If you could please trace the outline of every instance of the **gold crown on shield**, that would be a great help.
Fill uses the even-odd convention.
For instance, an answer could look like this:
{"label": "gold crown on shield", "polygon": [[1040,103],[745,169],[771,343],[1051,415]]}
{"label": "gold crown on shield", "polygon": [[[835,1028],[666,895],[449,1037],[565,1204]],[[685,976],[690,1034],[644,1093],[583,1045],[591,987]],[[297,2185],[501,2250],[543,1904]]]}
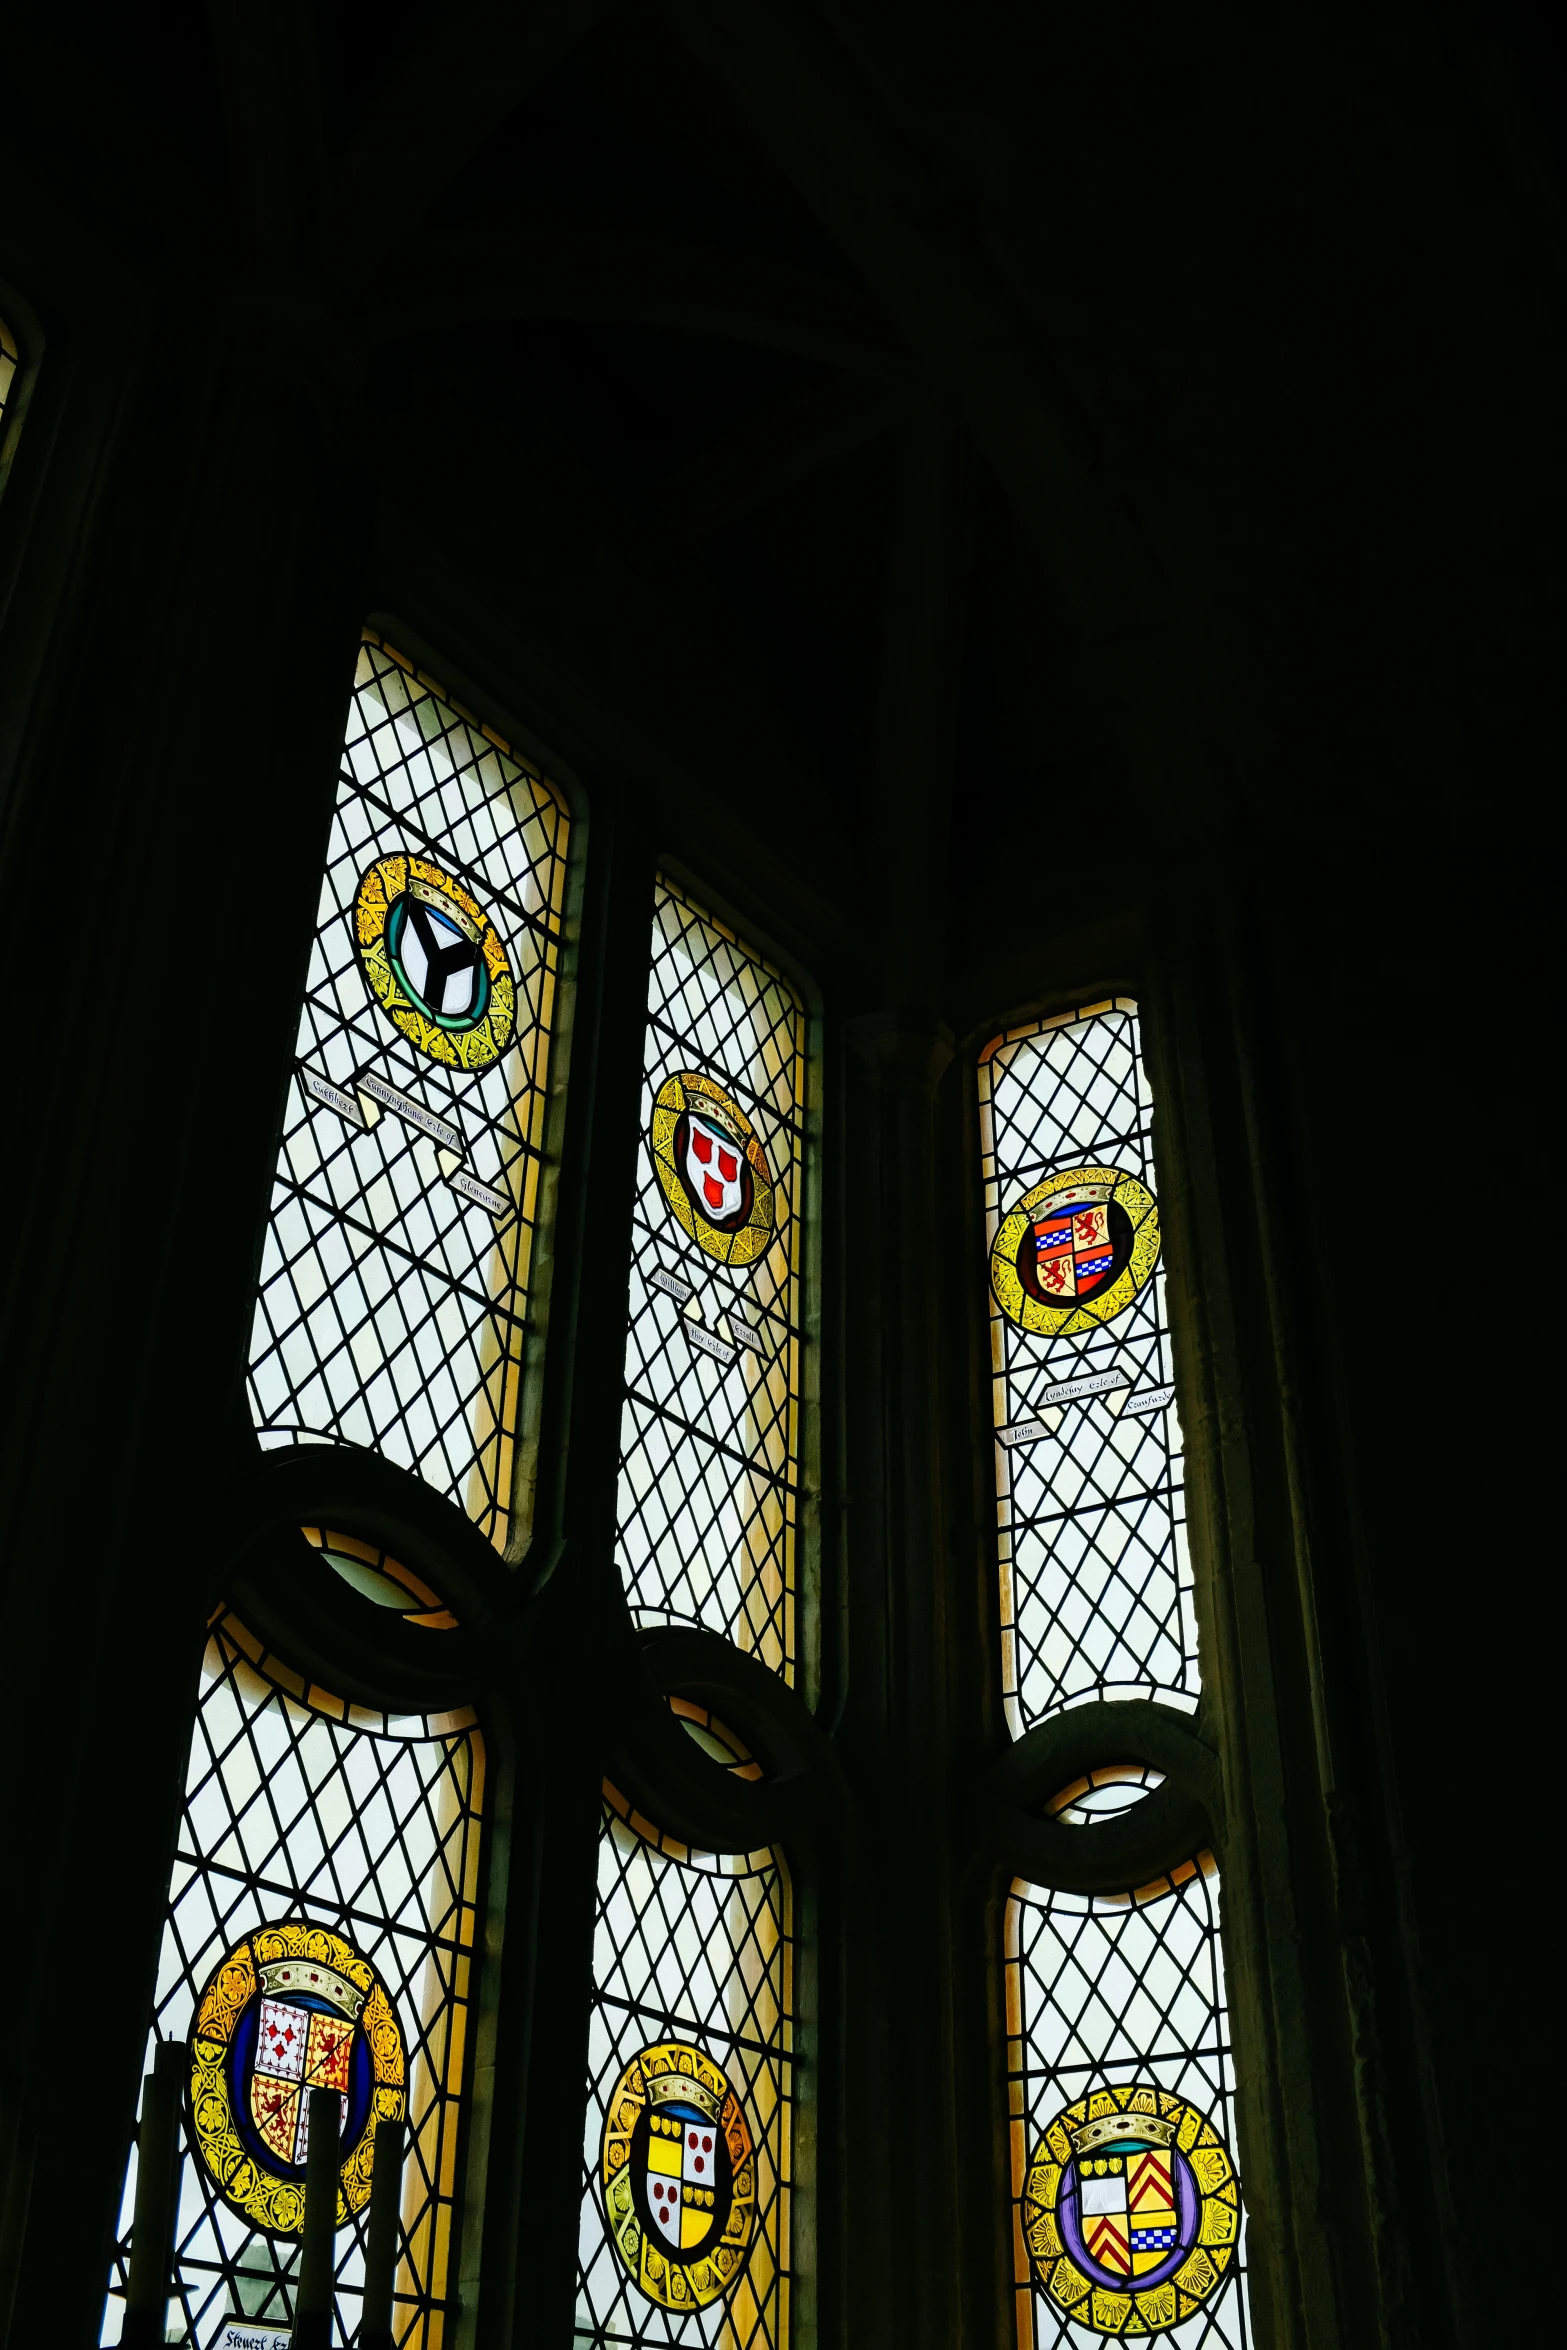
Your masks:
{"label": "gold crown on shield", "polygon": [[408,882],[408,894],[419,899],[455,927],[474,944],[480,943],[480,930],[463,907],[447,892],[417,876],[411,875]]}
{"label": "gold crown on shield", "polygon": [[1074,2151],[1080,2158],[1089,2155],[1108,2145],[1133,2140],[1169,2147],[1173,2142],[1180,2123],[1150,2112],[1134,2109],[1114,2114],[1097,2117],[1071,2134]]}
{"label": "gold crown on shield", "polygon": [[1068,1209],[1102,1205],[1111,1198],[1115,1185],[1113,1179],[1075,1184],[1052,1194],[1038,1203],[1035,1215],[1060,1213]]}
{"label": "gold crown on shield", "polygon": [[644,2073],[644,2080],[650,2108],[676,2102],[693,2103],[705,2114],[716,2128],[719,2120],[721,2100],[704,2082],[685,2073],[663,2074]]}
{"label": "gold crown on shield", "polygon": [[273,1998],[291,1993],[324,1998],[351,2022],[357,2021],[368,1994],[335,1970],[312,1958],[290,1957],[263,1963],[258,1968],[263,1993]]}
{"label": "gold crown on shield", "polygon": [[686,1097],[687,1112],[698,1116],[724,1133],[743,1154],[746,1147],[745,1138],[729,1111],[703,1093],[688,1089]]}

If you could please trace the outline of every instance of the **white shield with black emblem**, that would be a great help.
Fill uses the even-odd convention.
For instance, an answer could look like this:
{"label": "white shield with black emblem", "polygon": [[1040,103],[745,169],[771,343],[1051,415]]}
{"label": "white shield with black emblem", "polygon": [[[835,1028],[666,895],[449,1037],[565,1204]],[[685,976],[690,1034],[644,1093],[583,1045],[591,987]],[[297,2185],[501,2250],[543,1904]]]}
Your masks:
{"label": "white shield with black emblem", "polygon": [[476,1008],[481,976],[480,950],[449,916],[410,892],[397,943],[404,969],[416,995],[436,1016],[463,1020]]}

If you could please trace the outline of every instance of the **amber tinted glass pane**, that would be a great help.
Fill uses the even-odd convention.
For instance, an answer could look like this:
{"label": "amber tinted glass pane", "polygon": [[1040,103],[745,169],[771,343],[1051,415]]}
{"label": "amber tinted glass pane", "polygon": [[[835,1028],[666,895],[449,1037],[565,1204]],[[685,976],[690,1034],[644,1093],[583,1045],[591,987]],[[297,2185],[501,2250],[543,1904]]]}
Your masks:
{"label": "amber tinted glass pane", "polygon": [[776,971],[666,882],[655,901],[619,1486],[618,1559],[638,1623],[707,1625],[793,1680],[795,1559],[799,1501],[799,1199],[803,1146],[804,1014],[796,993]]}
{"label": "amber tinted glass pane", "polygon": [[[158,1970],[151,2037],[191,2044],[194,2123],[184,2133],[172,2305],[196,2344],[215,2341],[227,2315],[290,2323],[300,2236],[267,2223],[289,2218],[289,2191],[302,2178],[299,2089],[312,2078],[284,2044],[295,2027],[308,2044],[314,2015],[335,2027],[338,2014],[286,1974],[292,1942],[314,1933],[306,1955],[355,1987],[368,1969],[382,1990],[395,2039],[386,2077],[400,2069],[410,2142],[403,2180],[394,2334],[410,2350],[440,2350],[453,2304],[453,2203],[479,1883],[485,1749],[470,1715],[388,1717],[346,1704],[285,1668],[232,1616],[215,1627],[206,1654]],[[336,2238],[337,2339],[349,2340],[360,2310],[366,2210],[358,2208]],[[201,2148],[230,2140],[271,2192],[243,2209],[222,2193]],[[118,2340],[137,2170],[133,2151],[127,2176],[102,2339]],[[230,1959],[240,1994],[225,2013],[206,1996]],[[345,2148],[371,2117],[345,2099]],[[371,2100],[382,2076],[355,2050]],[[354,2089],[353,2068],[315,2078]],[[223,2126],[206,2126],[213,2103],[227,2103]],[[369,2035],[378,2020],[368,2007],[353,2018]],[[264,2038],[270,2020],[283,2054],[271,2057]],[[193,2085],[205,2051],[208,2089]]]}
{"label": "amber tinted glass pane", "polygon": [[636,1816],[616,1792],[608,1789],[600,1850],[575,2341],[580,2345],[702,2343],[733,2350],[782,2350],[788,2339],[790,2270],[788,2224],[793,2028],[788,1876],[779,1853],[721,1856],[691,1852]]}
{"label": "amber tinted glass pane", "polygon": [[1114,1002],[1012,1032],[987,1049],[978,1070],[988,1246],[1005,1704],[1015,1737],[1060,1707],[1106,1696],[1155,1696],[1190,1708],[1199,1686],[1186,1540],[1181,1435],[1174,1395],[1149,1096],[1135,1005]]}
{"label": "amber tinted glass pane", "polygon": [[520,1373],[558,963],[567,819],[557,793],[387,646],[368,634],[361,651],[275,1183],[251,1345],[251,1411],[265,1447],[323,1438],[375,1449],[448,1494],[500,1545],[507,1540]]}

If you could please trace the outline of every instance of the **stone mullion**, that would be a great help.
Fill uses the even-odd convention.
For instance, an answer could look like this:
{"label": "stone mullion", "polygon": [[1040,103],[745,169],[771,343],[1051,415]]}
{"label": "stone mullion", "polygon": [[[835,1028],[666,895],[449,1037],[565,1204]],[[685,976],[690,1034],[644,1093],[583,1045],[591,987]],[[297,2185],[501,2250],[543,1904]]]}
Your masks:
{"label": "stone mullion", "polygon": [[[76,1623],[68,1699],[54,1670],[20,1677],[12,1726],[31,1762],[51,1755],[48,1803],[29,1808],[11,1878],[32,1888],[39,1930],[19,1940],[5,1999],[16,2042],[37,2072],[34,2206],[15,2304],[15,2339],[75,2339],[96,2323],[137,2083],[203,1623],[224,1582],[227,1475],[249,1452],[241,1379],[256,1255],[315,904],[358,620],[356,580],[321,504],[322,461],[316,422],[275,384],[216,362],[171,385],[151,365],[140,381],[104,485],[86,570],[52,656],[57,681],[10,846],[19,928],[70,980],[76,1030],[50,1067],[57,1102],[30,1129],[43,1174],[25,1232],[13,1343],[33,1365],[26,1447],[11,1463],[12,1638],[21,1652],[49,1654],[60,1588],[42,1564],[70,1545]],[[97,2103],[86,2134],[60,2090],[59,2054],[79,2030],[84,1900],[102,1944],[94,1975]]]}
{"label": "stone mullion", "polygon": [[959,2282],[952,2252],[958,2181],[953,1982],[952,1782],[948,1692],[950,1650],[939,1285],[910,1272],[937,1259],[936,1096],[951,1044],[927,1024],[865,1023],[857,1039],[867,1069],[849,1145],[862,1177],[848,1208],[863,1237],[858,1301],[865,1352],[855,1370],[862,1414],[852,1422],[850,1492],[874,1491],[872,1508],[851,1514],[851,1672],[845,1747],[866,1821],[875,1820],[873,1880],[855,1887],[863,1924],[852,1933],[846,2031],[854,2070],[847,2101],[861,2131],[892,2128],[902,2149],[891,2177],[876,2178],[886,2161],[849,2151],[850,2239],[887,2226],[897,2253],[879,2288],[880,2316],[851,2303],[851,2340],[887,2338],[935,2347],[957,2338]]}
{"label": "stone mullion", "polygon": [[1171,1318],[1187,1448],[1189,1508],[1205,1691],[1201,1715],[1221,1755],[1226,1809],[1222,1910],[1237,2070],[1241,2144],[1237,2151],[1248,2207],[1252,2312],[1262,2344],[1301,2349],[1363,2338],[1368,2246],[1333,2175],[1350,2155],[1336,2106],[1337,2028],[1322,2008],[1314,1919],[1325,1913],[1301,1893],[1322,1860],[1298,1815],[1300,1770],[1310,1767],[1311,1730],[1297,1702],[1310,1684],[1293,1623],[1296,1538],[1265,1377],[1254,1359],[1260,1340],[1255,1227],[1243,1138],[1234,1115],[1231,1041],[1221,1007],[1234,978],[1220,959],[1176,933],[1145,996],[1150,1073],[1155,1087],[1162,1206],[1168,1218]]}

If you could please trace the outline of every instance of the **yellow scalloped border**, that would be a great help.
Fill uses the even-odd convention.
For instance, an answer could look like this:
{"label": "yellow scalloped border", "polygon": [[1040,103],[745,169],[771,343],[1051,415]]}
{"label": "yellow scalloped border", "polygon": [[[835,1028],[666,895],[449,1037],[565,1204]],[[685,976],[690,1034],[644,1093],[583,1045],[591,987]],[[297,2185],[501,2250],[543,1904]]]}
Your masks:
{"label": "yellow scalloped border", "polygon": [[[1156,1197],[1139,1179],[1124,1169],[1098,1165],[1059,1171],[1025,1193],[1003,1217],[990,1253],[990,1282],[996,1301],[1009,1320],[1031,1334],[1045,1336],[1069,1335],[1103,1326],[1128,1308],[1146,1286],[1156,1266],[1162,1244]],[[1017,1258],[1025,1235],[1040,1205],[1062,1190],[1093,1181],[1112,1183],[1111,1201],[1121,1207],[1133,1225],[1133,1247],[1128,1263],[1107,1290],[1095,1297],[1059,1307],[1047,1305],[1028,1294],[1017,1271]]]}
{"label": "yellow scalloped border", "polygon": [[[683,1230],[704,1252],[719,1262],[738,1267],[755,1261],[771,1242],[776,1220],[775,1185],[763,1147],[752,1126],[731,1096],[712,1080],[698,1073],[682,1071],[666,1079],[657,1094],[648,1138],[655,1170],[667,1203]],[[749,1219],[737,1230],[728,1233],[704,1217],[691,1201],[676,1162],[674,1140],[681,1115],[705,1102],[712,1103],[739,1132],[753,1176],[753,1195]]]}
{"label": "yellow scalloped border", "polygon": [[[440,866],[418,855],[394,854],[376,860],[360,878],[354,912],[355,940],[365,977],[378,1003],[406,1038],[428,1057],[448,1067],[476,1070],[496,1062],[512,1038],[516,1014],[516,984],[506,949],[493,923],[470,892]],[[391,908],[406,892],[411,880],[419,880],[440,893],[462,914],[475,933],[490,978],[490,1003],[483,1019],[467,1030],[449,1031],[430,1019],[406,994],[393,969],[386,933]]]}
{"label": "yellow scalloped border", "polygon": [[201,1996],[192,2037],[191,2108],[193,2130],[202,2160],[226,2201],[260,2231],[274,2235],[300,2234],[304,2218],[303,2185],[265,2169],[248,2151],[235,2126],[227,2075],[228,2050],[236,2023],[259,1989],[258,1967],[285,1956],[313,1959],[334,1969],[368,1995],[359,2022],[369,2042],[375,2083],[365,2128],[341,2166],[336,2225],[341,2226],[370,2199],[376,2121],[402,2118],[406,2110],[406,2060],[401,2033],[388,1994],[373,1967],[344,1938],[302,1920],[258,1928],[224,1957]]}
{"label": "yellow scalloped border", "polygon": [[[1240,2222],[1239,2184],[1227,2149],[1213,2124],[1185,2100],[1145,2082],[1095,2092],[1062,2110],[1049,2124],[1035,2148],[1022,2192],[1022,2228],[1034,2273],[1060,2311],[1091,2330],[1112,2338],[1165,2329],[1192,2315],[1223,2281],[1232,2260]],[[1117,2113],[1153,2115],[1177,2124],[1175,2143],[1191,2167],[1200,2195],[1197,2239],[1179,2270],[1155,2287],[1108,2290],[1091,2282],[1065,2252],[1057,2221],[1061,2185],[1072,2157],[1072,2133],[1088,2121]]]}
{"label": "yellow scalloped border", "polygon": [[[741,2102],[723,2070],[704,2051],[691,2044],[675,2041],[649,2044],[625,2067],[607,2104],[601,2140],[600,2169],[609,2233],[622,2265],[639,2291],[656,2304],[679,2315],[707,2306],[730,2291],[743,2271],[755,2229],[756,2167],[753,2142]],[[689,2264],[670,2261],[644,2233],[636,2211],[629,2155],[634,2133],[648,2102],[647,2079],[670,2074],[685,2076],[713,2100],[729,2153],[733,2183],[731,2206],[723,2234],[711,2251]]]}

